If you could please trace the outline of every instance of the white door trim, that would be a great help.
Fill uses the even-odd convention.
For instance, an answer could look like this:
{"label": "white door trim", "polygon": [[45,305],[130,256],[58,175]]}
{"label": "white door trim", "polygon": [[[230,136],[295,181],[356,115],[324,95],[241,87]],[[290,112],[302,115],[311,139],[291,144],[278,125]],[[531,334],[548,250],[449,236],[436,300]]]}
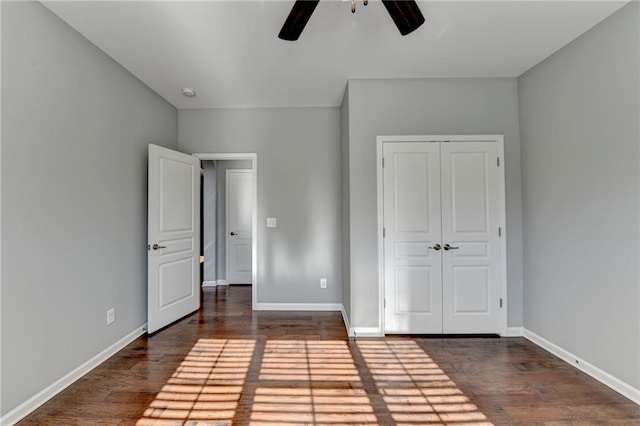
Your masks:
{"label": "white door trim", "polygon": [[500,335],[507,336],[507,315],[508,309],[507,286],[506,215],[504,151],[504,135],[412,135],[402,136],[394,135],[392,136],[377,136],[377,155],[376,159],[377,187],[377,221],[378,255],[378,289],[379,309],[378,313],[380,334],[385,335],[384,312],[384,299],[385,295],[384,278],[384,251],[383,228],[384,224],[383,181],[383,142],[455,142],[459,141],[470,142],[476,141],[481,142],[497,142],[498,153],[500,160],[500,166],[498,170],[499,178],[499,210],[502,235],[500,239],[500,291],[503,302],[500,320]]}
{"label": "white door trim", "polygon": [[253,196],[252,219],[252,283],[252,310],[257,310],[258,290],[258,272],[257,229],[258,187],[258,174],[257,153],[196,153],[191,154],[201,160],[249,160],[252,162],[253,178]]}

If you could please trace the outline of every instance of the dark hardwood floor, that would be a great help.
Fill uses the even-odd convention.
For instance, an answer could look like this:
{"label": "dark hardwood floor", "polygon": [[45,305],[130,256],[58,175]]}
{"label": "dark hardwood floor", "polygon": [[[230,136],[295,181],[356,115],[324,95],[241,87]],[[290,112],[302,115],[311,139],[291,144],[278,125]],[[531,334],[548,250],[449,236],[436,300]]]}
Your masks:
{"label": "dark hardwood floor", "polygon": [[640,407],[523,338],[423,338],[348,339],[340,313],[314,312],[251,312],[251,288],[230,286],[203,291],[203,309],[149,338],[141,337],[23,420],[19,425],[133,425],[322,424],[326,425],[351,424],[557,425],[640,425]]}

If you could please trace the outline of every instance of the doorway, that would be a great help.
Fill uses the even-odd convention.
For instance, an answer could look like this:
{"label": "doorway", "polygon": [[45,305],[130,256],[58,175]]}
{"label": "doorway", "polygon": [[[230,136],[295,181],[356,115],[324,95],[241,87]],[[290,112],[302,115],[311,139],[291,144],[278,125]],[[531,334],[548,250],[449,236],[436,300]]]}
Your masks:
{"label": "doorway", "polygon": [[[200,153],[192,155],[201,160],[205,171],[204,184],[214,190],[203,193],[203,202],[210,212],[213,208],[213,214],[204,213],[203,230],[204,251],[203,286],[229,285],[227,266],[228,262],[228,253],[227,246],[229,238],[235,238],[229,234],[236,231],[227,231],[226,224],[228,207],[226,203],[226,177],[228,169],[243,169],[250,172],[250,188],[249,193],[250,215],[248,219],[250,223],[245,246],[241,247],[244,252],[245,269],[247,273],[243,278],[243,284],[250,284],[252,288],[252,308],[256,309],[258,289],[257,258],[257,202],[258,196],[257,175],[257,154],[253,153],[221,154]],[[208,179],[212,174],[223,177],[219,179]],[[218,199],[221,203],[213,203]]]}

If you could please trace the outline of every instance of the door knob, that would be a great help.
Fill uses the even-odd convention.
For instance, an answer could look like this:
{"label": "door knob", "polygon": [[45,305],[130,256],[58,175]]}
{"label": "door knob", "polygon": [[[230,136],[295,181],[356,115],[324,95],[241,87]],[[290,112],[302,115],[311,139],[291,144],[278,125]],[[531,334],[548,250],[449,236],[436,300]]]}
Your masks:
{"label": "door knob", "polygon": [[436,243],[438,244],[433,245],[435,246],[430,246],[429,249],[432,249],[436,251],[439,251],[441,248],[440,244]]}
{"label": "door knob", "polygon": [[235,232],[230,232],[230,235],[233,236],[237,235],[237,233]]}
{"label": "door knob", "polygon": [[157,244],[153,244],[152,248],[153,250],[157,250],[162,248],[166,248],[166,246],[161,246]]}
{"label": "door knob", "polygon": [[444,250],[449,251],[447,250],[452,250],[459,249],[459,247],[454,246],[450,246],[447,242],[445,245],[444,243]]}

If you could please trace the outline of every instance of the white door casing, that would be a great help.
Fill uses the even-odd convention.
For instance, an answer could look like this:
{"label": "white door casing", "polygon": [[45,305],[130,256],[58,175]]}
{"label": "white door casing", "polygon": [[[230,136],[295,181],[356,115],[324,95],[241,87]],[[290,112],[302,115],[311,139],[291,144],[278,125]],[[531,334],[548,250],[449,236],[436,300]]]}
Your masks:
{"label": "white door casing", "polygon": [[[504,169],[499,167],[498,159],[503,156],[501,136],[389,136],[378,138],[378,153],[385,166],[378,168],[381,277],[379,291],[385,302],[381,303],[381,330],[386,333],[413,333],[420,334],[443,333],[498,333],[506,331],[506,287],[504,209]],[[440,300],[430,301],[430,305],[440,303],[440,319],[426,313],[424,302],[426,294],[431,295],[440,294]],[[427,229],[428,224],[430,244],[408,244],[407,235],[420,236],[420,227]],[[436,166],[424,160],[426,152],[437,153]],[[440,291],[433,289],[439,285],[431,281],[440,269]],[[397,232],[405,223],[419,226],[410,226],[413,232]],[[453,247],[448,250],[433,250],[436,243]],[[414,312],[399,307],[415,307]],[[429,307],[430,312],[437,312],[438,307]],[[411,202],[403,202],[408,193]],[[440,220],[432,225],[435,216]],[[414,159],[405,158],[412,153]],[[402,212],[410,206],[412,211]],[[438,212],[432,212],[437,204]],[[431,176],[437,170],[437,176]]]}
{"label": "white door casing", "polygon": [[148,333],[152,333],[198,309],[200,305],[199,248],[200,240],[199,236],[200,222],[199,214],[200,204],[200,160],[192,156],[150,144],[148,158]]}
{"label": "white door casing", "polygon": [[442,250],[436,250],[441,241],[440,172],[440,144],[399,142],[384,144],[384,175],[385,283],[385,298],[386,302],[385,317],[386,331],[390,333],[442,333]]}
{"label": "white door casing", "polygon": [[253,202],[253,170],[229,169],[226,172],[226,267],[227,275],[226,279],[229,284],[250,284],[252,280],[252,244]]}

